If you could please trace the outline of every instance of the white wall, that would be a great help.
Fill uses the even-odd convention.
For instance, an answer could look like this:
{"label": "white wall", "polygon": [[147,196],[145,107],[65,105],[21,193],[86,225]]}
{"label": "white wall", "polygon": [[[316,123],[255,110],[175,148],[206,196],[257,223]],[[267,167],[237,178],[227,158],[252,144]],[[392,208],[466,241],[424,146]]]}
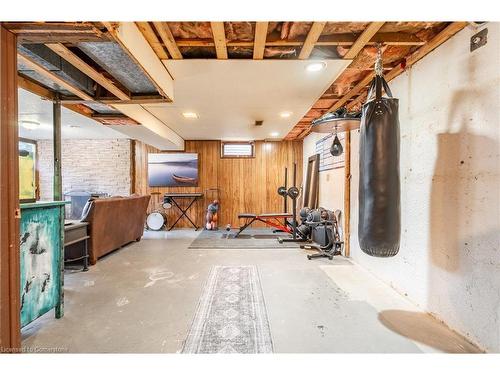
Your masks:
{"label": "white wall", "polygon": [[[337,168],[337,169],[319,172],[319,205],[327,209],[332,210],[339,209],[343,211],[344,207],[344,168]],[[303,140],[303,150],[304,154],[303,161],[303,170],[304,182],[307,175],[308,158],[316,153],[316,142],[325,136],[327,134],[311,133]]]}
{"label": "white wall", "polygon": [[427,56],[408,71],[390,82],[393,94],[400,99],[402,216],[402,238],[400,253],[394,258],[382,259],[369,257],[360,250],[357,238],[358,210],[358,156],[359,134],[352,131],[351,254],[353,259],[454,329],[489,351],[500,352],[500,211],[499,149],[500,140],[500,28],[498,23],[488,23],[488,44],[471,53],[469,49],[470,38],[477,30],[466,28]]}
{"label": "white wall", "polygon": [[[62,173],[63,193],[72,190],[81,190],[93,192],[103,192],[113,195],[129,195],[131,187],[130,168],[131,149],[130,140],[126,139],[106,139],[102,140],[90,139],[63,139],[61,144],[62,160]],[[52,140],[38,140],[37,145],[40,194],[41,200],[50,200],[53,196],[53,147]]]}

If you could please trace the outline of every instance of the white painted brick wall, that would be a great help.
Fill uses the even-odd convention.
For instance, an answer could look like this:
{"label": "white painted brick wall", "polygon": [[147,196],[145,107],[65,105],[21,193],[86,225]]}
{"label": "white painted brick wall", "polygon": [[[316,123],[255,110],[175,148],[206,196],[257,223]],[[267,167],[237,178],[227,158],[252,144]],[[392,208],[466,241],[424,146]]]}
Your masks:
{"label": "white painted brick wall", "polygon": [[[74,190],[82,190],[94,192],[103,192],[113,195],[129,195],[131,186],[130,171],[130,151],[130,140],[126,139],[102,140],[68,139],[62,141],[62,172],[63,192]],[[52,200],[53,188],[53,149],[52,140],[39,140],[38,145],[38,159],[40,194],[42,200]]]}

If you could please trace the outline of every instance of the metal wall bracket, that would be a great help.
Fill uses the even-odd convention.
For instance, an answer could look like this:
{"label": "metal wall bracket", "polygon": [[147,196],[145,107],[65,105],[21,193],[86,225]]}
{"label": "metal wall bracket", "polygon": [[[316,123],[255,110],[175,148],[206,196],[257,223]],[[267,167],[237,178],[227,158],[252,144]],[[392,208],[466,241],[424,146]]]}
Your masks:
{"label": "metal wall bracket", "polygon": [[472,52],[477,49],[487,44],[487,38],[488,30],[489,29],[485,28],[484,29],[473,35],[470,40],[470,51]]}

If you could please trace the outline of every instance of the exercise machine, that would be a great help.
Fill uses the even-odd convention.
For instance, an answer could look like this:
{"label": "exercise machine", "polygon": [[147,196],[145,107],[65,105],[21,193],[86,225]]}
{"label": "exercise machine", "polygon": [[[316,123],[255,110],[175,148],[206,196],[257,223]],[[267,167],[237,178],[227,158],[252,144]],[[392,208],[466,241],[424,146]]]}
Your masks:
{"label": "exercise machine", "polygon": [[344,246],[343,235],[341,225],[341,211],[339,210],[333,211],[321,209],[316,210],[312,210],[309,214],[305,225],[309,226],[311,229],[320,227],[324,228],[326,237],[328,242],[325,246],[315,245],[314,244],[302,245],[300,247],[307,250],[316,250],[317,254],[310,254],[306,256],[310,260],[317,258],[328,257],[331,261],[334,256],[341,255]]}

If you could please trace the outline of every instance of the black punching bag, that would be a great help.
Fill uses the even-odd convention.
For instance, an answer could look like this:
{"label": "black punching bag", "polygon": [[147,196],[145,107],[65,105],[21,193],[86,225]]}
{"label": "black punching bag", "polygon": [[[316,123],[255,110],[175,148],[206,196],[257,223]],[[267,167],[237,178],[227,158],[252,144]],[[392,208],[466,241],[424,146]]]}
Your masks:
{"label": "black punching bag", "polygon": [[[387,83],[383,77],[377,75],[372,81],[367,100],[363,107],[360,129],[359,182],[359,213],[358,236],[360,247],[368,255],[379,257],[393,257],[399,252],[401,226],[400,219],[400,193],[399,154],[400,142],[398,112],[398,99],[393,98]],[[382,88],[386,93],[388,97],[382,97]],[[376,97],[372,99],[374,92]]]}

